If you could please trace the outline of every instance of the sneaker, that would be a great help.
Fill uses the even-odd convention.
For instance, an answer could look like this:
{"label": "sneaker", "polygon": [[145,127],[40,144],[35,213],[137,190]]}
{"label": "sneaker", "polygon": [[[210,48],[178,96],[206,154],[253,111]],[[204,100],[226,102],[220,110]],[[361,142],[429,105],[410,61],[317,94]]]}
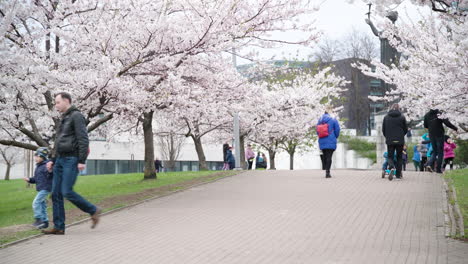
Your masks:
{"label": "sneaker", "polygon": [[43,221],[43,222],[35,228],[40,229],[44,229],[49,227],[49,225],[48,221]]}
{"label": "sneaker", "polygon": [[92,224],[91,228],[94,229],[97,225],[99,223],[100,215],[102,211],[98,206],[96,209],[96,212],[91,216]]}
{"label": "sneaker", "polygon": [[384,169],[382,172],[382,178],[385,178],[386,172]]}
{"label": "sneaker", "polygon": [[426,166],[426,171],[428,171],[432,173],[433,171],[431,166]]}
{"label": "sneaker", "polygon": [[64,230],[61,230],[53,228],[52,229],[46,230],[42,230],[42,233],[48,235],[63,235],[65,234]]}
{"label": "sneaker", "polygon": [[36,218],[34,223],[32,225],[33,227],[38,228],[38,226],[39,226],[43,223],[40,219]]}
{"label": "sneaker", "polygon": [[388,179],[391,181],[393,180],[393,176],[395,173],[395,169],[391,169],[389,175]]}

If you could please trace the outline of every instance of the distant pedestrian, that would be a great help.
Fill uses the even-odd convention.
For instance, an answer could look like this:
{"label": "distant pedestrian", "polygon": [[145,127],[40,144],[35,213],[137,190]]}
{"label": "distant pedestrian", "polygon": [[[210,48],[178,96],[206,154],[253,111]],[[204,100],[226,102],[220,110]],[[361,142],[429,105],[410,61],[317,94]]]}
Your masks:
{"label": "distant pedestrian", "polygon": [[59,127],[56,136],[55,147],[55,156],[47,164],[48,171],[53,168],[53,180],[52,193],[54,224],[54,228],[41,231],[46,234],[63,235],[65,232],[65,218],[64,197],[77,207],[91,216],[92,223],[91,228],[95,228],[99,221],[101,209],[92,204],[73,190],[73,187],[76,182],[79,171],[86,169],[86,160],[89,153],[89,142],[86,124],[86,120],[79,110],[73,105],[71,105],[72,101],[70,94],[63,92],[55,95],[55,108],[62,114]]}
{"label": "distant pedestrian", "polygon": [[444,134],[445,136],[444,124],[448,127],[458,132],[458,128],[451,123],[447,118],[441,118],[442,112],[437,109],[431,109],[424,117],[424,128],[427,128],[431,142],[433,152],[429,161],[426,167],[431,172],[435,162],[437,161],[436,172],[438,173],[442,173],[442,165],[444,157]]}
{"label": "distant pedestrian", "polygon": [[455,157],[455,151],[454,151],[457,146],[456,145],[450,137],[447,137],[447,138],[444,144],[444,163],[443,167],[444,171],[447,165],[449,165],[450,166],[450,170],[453,170],[453,161]]}
{"label": "distant pedestrian", "polygon": [[266,156],[260,152],[258,152],[256,159],[256,169],[266,169],[267,167],[266,158],[263,158]]}
{"label": "distant pedestrian", "polygon": [[162,164],[162,161],[157,158],[156,159],[154,163],[155,163],[155,168],[157,173],[162,172],[163,168],[164,168]]}
{"label": "distant pedestrian", "polygon": [[223,166],[223,170],[229,170],[229,165],[227,159],[227,151],[228,151],[230,146],[229,145],[228,143],[224,143],[223,146],[223,162],[224,162]]}
{"label": "distant pedestrian", "polygon": [[426,164],[428,159],[427,158],[427,153],[428,151],[427,144],[423,144],[422,142],[417,145],[417,149],[420,154],[420,171],[424,171],[425,169],[425,164]]}
{"label": "distant pedestrian", "polygon": [[329,114],[330,110],[327,110],[320,118],[317,123],[316,129],[318,137],[319,147],[323,154],[323,158],[322,169],[324,166],[325,172],[326,170],[325,177],[327,178],[331,178],[331,174],[330,171],[332,163],[332,158],[333,154],[336,149],[337,145],[337,140],[340,134],[340,126],[337,120]]}
{"label": "distant pedestrian", "polygon": [[412,136],[412,132],[411,128],[408,128],[408,132],[407,132],[406,136],[408,139],[408,141],[410,141]]}
{"label": "distant pedestrian", "polygon": [[233,154],[232,151],[233,148],[231,147],[230,146],[226,153],[226,159],[229,167],[228,168],[229,170],[233,170],[235,167],[235,159]]}
{"label": "distant pedestrian", "polygon": [[418,145],[415,145],[413,148],[413,155],[412,160],[415,167],[415,171],[421,171],[421,154],[418,149]]}
{"label": "distant pedestrian", "polygon": [[266,169],[267,169],[268,165],[268,160],[265,154],[266,153],[262,153],[263,164],[263,168]]}
{"label": "distant pedestrian", "polygon": [[49,153],[48,149],[44,147],[40,147],[35,151],[34,158],[36,163],[36,167],[34,173],[34,177],[30,178],[24,178],[25,181],[31,184],[36,184],[37,195],[35,197],[32,204],[34,214],[35,222],[32,224],[34,228],[41,229],[49,227],[49,222],[47,210],[47,198],[51,191],[52,187],[52,181],[53,175],[51,170],[48,170],[46,165],[48,161],[48,157]]}
{"label": "distant pedestrian", "polygon": [[[407,133],[408,129],[406,119],[401,112],[398,104],[393,104],[390,109],[388,113],[384,118],[383,122],[382,129],[383,134],[386,139],[388,158],[389,167],[393,170],[397,169],[395,175],[397,179],[402,179],[402,162],[403,164],[402,154],[405,142],[404,138]],[[392,171],[389,175],[389,181],[393,180],[393,174]],[[396,152],[396,166],[394,160],[395,150]]]}
{"label": "distant pedestrian", "polygon": [[248,170],[252,170],[253,162],[255,158],[255,154],[252,149],[252,145],[248,143],[247,148],[245,153],[245,157],[248,163]]}
{"label": "distant pedestrian", "polygon": [[402,157],[402,170],[405,171],[406,171],[406,166],[408,159],[407,147],[406,144],[403,146]]}

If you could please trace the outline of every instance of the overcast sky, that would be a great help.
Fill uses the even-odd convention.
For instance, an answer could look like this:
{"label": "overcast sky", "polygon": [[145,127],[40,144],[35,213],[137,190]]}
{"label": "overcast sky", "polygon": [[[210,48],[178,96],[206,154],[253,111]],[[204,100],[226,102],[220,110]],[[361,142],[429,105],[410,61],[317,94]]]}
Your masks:
{"label": "overcast sky", "polygon": [[[318,12],[311,18],[303,18],[306,19],[315,19],[315,25],[324,35],[332,39],[342,39],[354,28],[359,31],[366,33],[376,38],[372,33],[369,27],[365,22],[366,14],[368,11],[368,7],[363,1],[355,0],[353,4],[349,4],[347,0],[316,0],[317,3],[322,3]],[[277,59],[293,59],[297,57],[302,60],[306,60],[314,51],[315,44],[311,47],[301,47],[294,45],[290,45],[280,48],[268,50],[258,50],[260,56],[262,60]],[[418,19],[420,12],[427,13],[428,9],[422,11],[407,1],[399,6],[395,6],[395,10],[399,12],[399,19],[406,19],[407,16],[412,19]],[[301,39],[300,32],[283,32],[274,35],[282,39],[295,40]],[[379,18],[375,16],[375,10],[373,10],[374,16],[370,18],[378,25]],[[238,64],[250,63],[251,62],[238,58]]]}

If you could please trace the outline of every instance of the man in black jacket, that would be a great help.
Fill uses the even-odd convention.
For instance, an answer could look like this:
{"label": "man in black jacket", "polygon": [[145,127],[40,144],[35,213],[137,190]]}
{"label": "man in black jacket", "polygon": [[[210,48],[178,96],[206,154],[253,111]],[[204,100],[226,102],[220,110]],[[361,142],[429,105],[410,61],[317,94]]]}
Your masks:
{"label": "man in black jacket", "polygon": [[[407,123],[405,118],[400,111],[398,104],[393,104],[389,112],[384,118],[382,128],[382,132],[386,139],[388,158],[389,167],[393,170],[395,169],[394,158],[395,150],[396,152],[396,158],[397,162],[396,169],[396,178],[401,180],[402,162],[402,154],[404,143],[404,138],[408,131]],[[389,176],[389,180],[393,179],[392,171]]]}
{"label": "man in black jacket", "polygon": [[426,165],[427,170],[432,172],[436,158],[437,158],[437,166],[436,173],[442,173],[441,167],[443,161],[444,151],[445,131],[443,125],[444,124],[448,127],[458,132],[458,128],[451,123],[448,119],[438,118],[442,113],[437,109],[431,109],[424,117],[424,128],[428,129],[429,136],[431,143],[433,151],[430,159]]}
{"label": "man in black jacket", "polygon": [[95,227],[99,221],[100,209],[86,200],[73,190],[79,172],[85,169],[85,165],[88,154],[89,142],[85,118],[75,106],[71,105],[72,100],[70,94],[62,92],[55,95],[55,107],[62,115],[61,122],[56,135],[55,147],[55,153],[53,158],[47,165],[49,169],[53,169],[53,179],[52,192],[53,208],[54,228],[42,232],[48,234],[64,235],[65,230],[65,214],[63,197],[67,199],[77,207],[91,216],[92,224],[91,228]]}

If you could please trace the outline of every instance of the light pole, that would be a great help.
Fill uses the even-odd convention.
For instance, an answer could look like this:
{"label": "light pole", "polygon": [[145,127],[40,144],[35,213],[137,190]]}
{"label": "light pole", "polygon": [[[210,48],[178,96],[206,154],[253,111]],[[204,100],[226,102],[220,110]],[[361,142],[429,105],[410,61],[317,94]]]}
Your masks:
{"label": "light pole", "polygon": [[[234,115],[233,126],[234,138],[235,158],[235,170],[242,170],[241,165],[241,161],[240,134],[240,125],[239,114],[237,111]],[[234,67],[235,67],[237,71],[237,68],[236,51],[234,47],[232,49],[232,58]]]}

